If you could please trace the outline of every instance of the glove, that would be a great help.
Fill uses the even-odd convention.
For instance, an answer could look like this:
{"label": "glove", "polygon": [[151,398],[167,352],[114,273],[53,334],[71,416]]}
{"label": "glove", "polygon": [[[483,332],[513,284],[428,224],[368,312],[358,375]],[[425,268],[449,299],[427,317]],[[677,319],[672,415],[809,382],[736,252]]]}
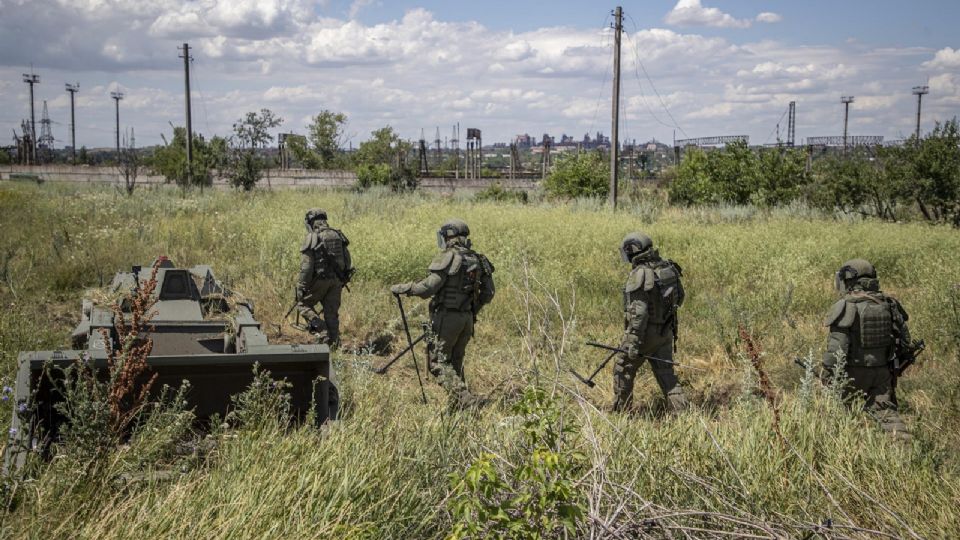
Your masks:
{"label": "glove", "polygon": [[632,361],[637,361],[640,357],[640,347],[641,343],[639,338],[637,336],[630,334],[624,340],[623,347],[627,352],[627,356]]}
{"label": "glove", "polygon": [[315,317],[309,321],[309,328],[311,332],[319,332],[321,329],[321,320],[319,317]]}
{"label": "glove", "polygon": [[411,283],[404,283],[402,284],[398,284],[394,285],[390,288],[391,292],[395,295],[407,294],[411,288]]}

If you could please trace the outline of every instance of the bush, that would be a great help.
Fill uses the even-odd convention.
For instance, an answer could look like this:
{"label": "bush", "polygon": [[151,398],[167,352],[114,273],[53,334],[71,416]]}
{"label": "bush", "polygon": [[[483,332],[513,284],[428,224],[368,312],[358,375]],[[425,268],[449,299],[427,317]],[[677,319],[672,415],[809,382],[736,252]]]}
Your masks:
{"label": "bush", "polygon": [[557,197],[606,197],[609,192],[609,181],[610,171],[608,165],[599,153],[593,152],[564,155],[558,159],[556,164],[544,182],[544,187],[548,194]]}
{"label": "bush", "polygon": [[502,184],[499,181],[494,183],[489,187],[479,191],[475,194],[474,199],[479,202],[485,201],[506,202],[518,202],[524,204],[528,202],[528,195],[526,191],[520,190],[508,190],[503,188]]}
{"label": "bush", "polygon": [[398,169],[385,164],[362,164],[357,166],[356,170],[357,180],[357,187],[361,189],[366,189],[375,186],[388,186],[394,191],[402,191],[416,188],[417,183],[416,179],[411,170],[407,168]]}
{"label": "bush", "polygon": [[518,463],[503,462],[503,457],[487,452],[482,453],[463,475],[452,474],[453,494],[450,504],[456,522],[449,539],[473,538],[558,538],[576,533],[578,523],[586,513],[581,493],[575,485],[586,464],[586,458],[571,445],[571,439],[580,427],[564,416],[558,403],[541,388],[529,387],[512,411],[521,417],[519,456]]}

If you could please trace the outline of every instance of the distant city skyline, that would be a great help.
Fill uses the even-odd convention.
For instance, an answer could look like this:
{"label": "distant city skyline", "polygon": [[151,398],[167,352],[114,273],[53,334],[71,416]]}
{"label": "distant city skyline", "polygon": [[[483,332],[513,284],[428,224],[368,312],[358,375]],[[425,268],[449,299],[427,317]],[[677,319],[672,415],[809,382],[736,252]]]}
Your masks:
{"label": "distant city skyline", "polygon": [[[58,149],[69,144],[69,99],[63,84],[80,82],[77,98],[77,146],[113,147],[114,113],[110,92],[119,89],[126,95],[120,105],[121,128],[134,127],[140,147],[158,144],[184,121],[182,64],[176,48],[186,40],[193,48],[193,121],[195,133],[228,136],[232,123],[248,111],[270,108],[286,120],[278,131],[303,133],[311,115],[325,108],[348,114],[348,143],[355,147],[375,129],[391,124],[405,139],[418,140],[422,128],[431,141],[438,125],[443,139],[451,138],[453,125],[483,129],[485,143],[510,142],[517,134],[610,134],[611,6],[577,2],[510,3],[497,0],[479,5],[433,1],[409,2],[281,0],[161,0],[147,4],[136,0],[0,0],[0,145],[10,145],[21,120],[29,118],[28,89],[21,78],[32,70],[42,78],[35,88],[38,129],[43,100],[47,100]],[[797,101],[797,139],[842,134],[841,95],[856,95],[850,114],[850,134],[904,138],[914,133],[916,100],[911,87],[929,84],[930,94],[924,97],[923,131],[960,113],[960,2],[931,1],[918,5],[890,1],[829,3],[740,0],[625,1],[621,139],[643,141],[721,135],[749,135],[752,144],[775,143],[777,122],[785,134],[787,102]]]}

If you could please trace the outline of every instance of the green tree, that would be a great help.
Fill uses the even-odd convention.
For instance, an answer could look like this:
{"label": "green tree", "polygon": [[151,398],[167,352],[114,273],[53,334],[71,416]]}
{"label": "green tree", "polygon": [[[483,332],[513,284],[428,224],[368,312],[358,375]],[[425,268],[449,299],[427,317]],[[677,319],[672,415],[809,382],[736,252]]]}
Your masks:
{"label": "green tree", "polygon": [[910,141],[915,149],[912,164],[915,179],[913,196],[925,218],[934,221],[949,221],[955,226],[960,226],[960,126],[956,118],[944,123],[937,122],[933,131],[917,145],[915,140]]}
{"label": "green tree", "polygon": [[166,137],[162,137],[165,144],[157,148],[147,164],[156,172],[164,176],[167,180],[171,181],[184,188],[196,186],[203,187],[212,185],[214,171],[222,169],[226,166],[228,155],[227,141],[223,137],[215,136],[208,142],[203,136],[195,133],[193,137],[193,161],[188,175],[186,144],[186,128],[177,126],[174,129],[172,141],[167,142]]}
{"label": "green tree", "polygon": [[717,202],[717,195],[711,180],[706,152],[699,148],[690,148],[685,152],[679,165],[675,170],[675,177],[669,184],[668,190],[670,202],[674,204],[689,205],[704,203]]}
{"label": "green tree", "polygon": [[758,169],[758,188],[753,197],[754,202],[766,206],[776,206],[786,204],[799,198],[802,194],[802,190],[809,180],[806,168],[806,155],[803,150],[790,148],[786,149],[762,149],[759,154]]}
{"label": "green tree", "polygon": [[282,124],[283,119],[277,116],[270,109],[261,109],[260,113],[249,112],[232,126],[234,134],[231,138],[232,150],[227,169],[227,175],[233,187],[239,187],[247,191],[251,190],[262,177],[262,172],[266,165],[265,159],[258,154],[257,149],[264,147],[274,138],[268,131]]}
{"label": "green tree", "polygon": [[682,204],[716,204],[720,203],[749,204],[761,188],[762,182],[760,159],[743,141],[729,143],[726,147],[708,152],[698,148],[692,148],[686,151],[677,172],[677,176],[669,189],[671,201]]}
{"label": "green tree", "polygon": [[401,140],[392,127],[387,126],[371,133],[372,139],[362,142],[354,156],[356,174],[358,178],[358,187],[365,188],[374,185],[388,185],[395,190],[411,189],[416,187],[416,179],[412,171],[406,164],[404,159],[412,149],[410,143]]}
{"label": "green tree", "polygon": [[552,170],[544,182],[544,188],[550,195],[558,197],[606,197],[609,192],[609,183],[610,171],[609,166],[598,151],[563,155],[558,158]]}
{"label": "green tree", "polygon": [[[809,201],[816,206],[828,210],[838,209],[844,212],[857,212],[882,216],[884,207],[876,204],[877,199],[871,196],[878,173],[877,164],[865,149],[852,149],[845,155],[839,154],[828,156],[817,161],[814,167],[814,184]],[[872,198],[874,203],[872,210],[869,205]]]}
{"label": "green tree", "polygon": [[343,143],[344,129],[348,118],[342,113],[336,113],[325,109],[313,117],[312,121],[308,126],[308,137],[319,159],[319,167],[329,167],[333,166]]}

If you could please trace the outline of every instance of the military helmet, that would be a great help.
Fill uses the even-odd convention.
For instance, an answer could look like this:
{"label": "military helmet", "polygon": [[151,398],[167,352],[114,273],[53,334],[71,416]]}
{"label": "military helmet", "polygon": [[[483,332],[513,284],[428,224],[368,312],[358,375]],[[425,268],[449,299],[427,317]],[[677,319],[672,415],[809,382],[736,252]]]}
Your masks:
{"label": "military helmet", "polygon": [[640,232],[632,232],[625,236],[621,243],[620,250],[621,256],[624,262],[630,262],[635,256],[645,252],[653,247],[653,242],[650,237]]}
{"label": "military helmet", "polygon": [[457,219],[450,219],[443,224],[438,231],[437,234],[438,247],[442,249],[446,247],[448,241],[456,237],[461,237],[466,239],[470,234],[468,225],[464,221]]}
{"label": "military helmet", "polygon": [[863,278],[876,279],[877,275],[875,267],[868,261],[864,259],[853,259],[845,262],[836,274],[835,287],[838,291],[845,292],[848,283]]}
{"label": "military helmet", "polygon": [[310,224],[314,221],[318,219],[326,221],[327,219],[327,214],[325,210],[318,208],[313,208],[308,210],[305,216],[305,223]]}

